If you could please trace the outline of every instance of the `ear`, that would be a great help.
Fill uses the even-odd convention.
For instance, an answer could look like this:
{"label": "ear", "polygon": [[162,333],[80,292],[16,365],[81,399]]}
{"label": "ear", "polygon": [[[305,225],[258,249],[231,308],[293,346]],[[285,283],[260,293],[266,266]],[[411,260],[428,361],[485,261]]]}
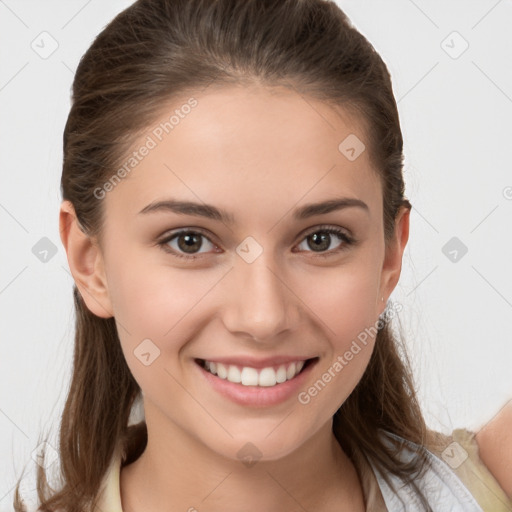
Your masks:
{"label": "ear", "polygon": [[59,218],[60,237],[66,251],[69,265],[73,278],[88,309],[97,316],[103,318],[113,317],[113,310],[108,291],[107,281],[105,275],[103,257],[98,244],[81,229],[73,205],[70,201],[65,200],[61,203]]}
{"label": "ear", "polygon": [[[410,209],[406,207],[401,207],[395,220],[395,229],[394,236],[386,248],[381,277],[381,286],[378,299],[381,308],[380,315],[384,310],[387,299],[391,294],[399,280],[401,271],[403,254],[409,237],[409,225]],[[384,303],[379,299],[384,296]]]}

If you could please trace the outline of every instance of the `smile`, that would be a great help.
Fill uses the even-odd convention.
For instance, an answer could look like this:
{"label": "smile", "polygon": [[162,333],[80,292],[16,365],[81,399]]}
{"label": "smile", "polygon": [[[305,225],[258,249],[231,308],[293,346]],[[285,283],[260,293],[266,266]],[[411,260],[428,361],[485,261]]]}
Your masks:
{"label": "smile", "polygon": [[208,371],[212,374],[233,383],[240,383],[245,386],[249,386],[272,387],[292,379],[300,373],[307,361],[298,361],[273,367],[267,367],[258,369],[248,366],[239,367],[238,365],[230,365],[203,360],[200,360],[200,364]]}
{"label": "smile", "polygon": [[318,362],[320,357],[285,362],[271,366],[263,366],[258,362],[258,368],[241,364],[230,364],[236,361],[225,362],[213,361],[195,358],[195,362],[205,382],[217,393],[242,406],[263,407],[275,406],[296,397],[299,391],[306,386],[307,379]]}

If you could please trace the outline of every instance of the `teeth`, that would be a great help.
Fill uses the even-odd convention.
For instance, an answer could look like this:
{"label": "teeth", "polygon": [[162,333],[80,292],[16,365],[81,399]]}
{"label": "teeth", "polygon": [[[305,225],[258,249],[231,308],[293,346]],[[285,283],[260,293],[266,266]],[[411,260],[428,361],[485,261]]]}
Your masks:
{"label": "teeth", "polygon": [[291,363],[289,367],[287,369],[287,378],[288,380],[292,378],[295,374],[295,372],[296,368],[295,363]]}
{"label": "teeth", "polygon": [[239,369],[236,366],[230,365],[228,371],[227,376],[227,380],[234,383],[240,383],[242,379],[241,378],[241,373]]}
{"label": "teeth", "polygon": [[258,373],[256,369],[248,367],[244,367],[241,372],[241,383],[246,386],[252,385],[253,386],[258,385]]}
{"label": "teeth", "polygon": [[284,382],[293,378],[301,371],[304,365],[304,361],[294,362],[287,365],[280,365],[276,371],[273,367],[267,367],[260,370],[250,367],[243,367],[241,371],[236,365],[228,365],[208,361],[204,361],[204,367],[206,370],[222,379],[235,383],[240,383],[246,386],[252,386],[271,387]]}
{"label": "teeth", "polygon": [[274,386],[277,382],[276,373],[274,369],[272,368],[265,368],[263,369],[262,369],[259,375],[258,381],[258,385],[261,386],[269,387],[270,386]]}
{"label": "teeth", "polygon": [[282,383],[286,381],[287,379],[287,374],[285,366],[280,366],[277,372],[276,373],[276,379],[277,383]]}
{"label": "teeth", "polygon": [[222,363],[217,363],[217,373],[218,377],[222,379],[226,379],[227,377],[228,370],[225,365],[221,364]]}

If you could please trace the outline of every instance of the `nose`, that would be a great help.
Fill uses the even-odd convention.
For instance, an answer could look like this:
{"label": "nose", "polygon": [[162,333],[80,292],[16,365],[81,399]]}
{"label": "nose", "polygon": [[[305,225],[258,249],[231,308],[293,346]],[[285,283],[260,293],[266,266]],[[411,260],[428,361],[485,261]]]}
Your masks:
{"label": "nose", "polygon": [[264,251],[253,263],[248,263],[241,258],[236,258],[234,267],[228,276],[229,284],[223,292],[228,293],[224,297],[223,320],[225,327],[235,335],[243,335],[260,342],[273,341],[285,331],[292,331],[297,328],[300,315],[298,298],[294,295],[279,269],[273,264],[271,255],[266,256],[268,251]]}

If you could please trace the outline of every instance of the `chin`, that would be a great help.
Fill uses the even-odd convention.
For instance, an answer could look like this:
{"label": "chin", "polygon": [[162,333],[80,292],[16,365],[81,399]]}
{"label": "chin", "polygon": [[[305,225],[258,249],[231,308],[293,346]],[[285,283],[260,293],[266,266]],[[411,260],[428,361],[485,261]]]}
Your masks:
{"label": "chin", "polygon": [[300,448],[305,440],[291,439],[288,432],[276,432],[279,428],[274,432],[269,434],[276,426],[275,422],[271,428],[263,430],[259,430],[252,436],[246,432],[245,434],[234,438],[225,438],[223,444],[219,447],[219,438],[212,439],[212,442],[217,444],[210,444],[210,448],[227,459],[234,461],[240,461],[249,467],[253,465],[257,462],[274,461],[285,458]]}

